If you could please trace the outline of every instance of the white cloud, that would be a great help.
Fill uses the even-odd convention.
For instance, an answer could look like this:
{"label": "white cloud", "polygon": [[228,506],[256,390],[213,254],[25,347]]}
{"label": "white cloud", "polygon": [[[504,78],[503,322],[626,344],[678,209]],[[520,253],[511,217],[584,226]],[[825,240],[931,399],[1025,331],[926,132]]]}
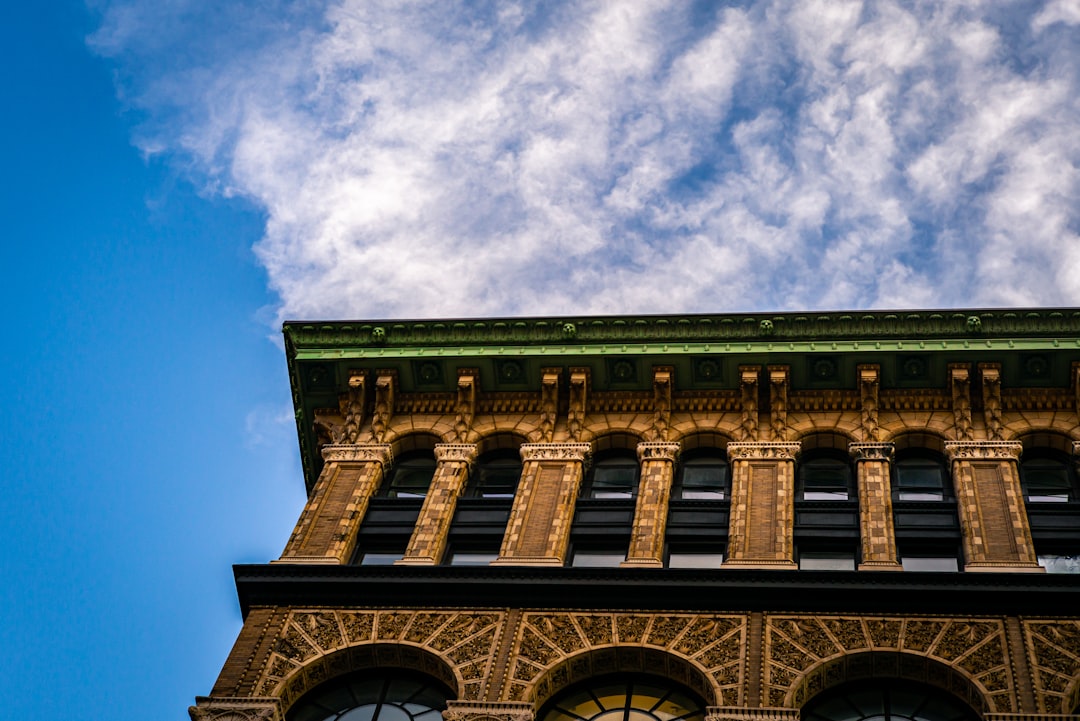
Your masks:
{"label": "white cloud", "polygon": [[242,3],[226,11],[206,1],[121,0],[109,6],[91,45],[116,61],[124,94],[150,118],[137,140],[145,150],[184,157],[206,185],[249,197],[267,211],[267,232],[256,248],[286,317],[446,316],[527,313],[707,311],[746,309],[1080,303],[1077,248],[1080,130],[1077,2],[1042,3],[759,2],[701,13],[685,3],[566,2],[540,14],[532,3],[372,2]]}

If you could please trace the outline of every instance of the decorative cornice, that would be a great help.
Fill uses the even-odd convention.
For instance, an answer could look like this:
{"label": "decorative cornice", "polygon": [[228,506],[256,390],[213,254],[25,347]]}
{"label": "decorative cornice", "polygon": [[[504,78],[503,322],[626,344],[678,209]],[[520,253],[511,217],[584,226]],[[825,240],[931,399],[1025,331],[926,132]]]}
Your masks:
{"label": "decorative cornice", "polygon": [[592,454],[592,443],[534,443],[530,444],[521,444],[520,453],[523,462],[553,460],[586,462]]}
{"label": "decorative cornice", "polygon": [[458,443],[452,443],[448,444],[436,444],[434,447],[434,452],[437,462],[442,463],[457,462],[472,465],[476,459],[478,447],[476,444]]}
{"label": "decorative cornice", "polygon": [[945,443],[945,454],[950,461],[963,460],[1014,460],[1019,458],[1023,448],[1021,443],[1009,441],[956,441]]}
{"label": "decorative cornice", "polygon": [[866,461],[891,461],[895,448],[895,443],[873,443],[861,442],[859,443],[849,443],[848,447],[849,453],[855,462]]}
{"label": "decorative cornice", "polygon": [[678,457],[681,448],[681,444],[674,442],[642,442],[637,445],[637,456],[639,461],[654,460],[664,460],[674,462]]}
{"label": "decorative cornice", "polygon": [[[1036,337],[1042,335],[1080,336],[1080,309],[1058,309],[962,310],[718,315],[551,318],[516,318],[467,320],[326,322],[290,321],[283,326],[289,349],[296,351],[311,348],[371,348],[486,345],[499,346],[515,345],[618,344],[645,340],[679,342],[717,342],[763,340],[774,343],[805,340],[818,342],[845,339],[914,339],[913,343],[933,339],[952,338],[980,340],[1001,336]],[[573,335],[564,331],[568,324],[574,327]]]}
{"label": "decorative cornice", "polygon": [[741,442],[734,442],[727,445],[728,460],[764,459],[794,460],[799,452],[801,443]]}
{"label": "decorative cornice", "polygon": [[442,714],[444,721],[532,721],[535,716],[533,704],[525,702],[487,702],[447,701],[447,708]]}
{"label": "decorative cornice", "polygon": [[390,444],[342,444],[340,445],[327,445],[322,448],[323,459],[327,462],[380,462],[385,469],[393,464],[392,448]]}

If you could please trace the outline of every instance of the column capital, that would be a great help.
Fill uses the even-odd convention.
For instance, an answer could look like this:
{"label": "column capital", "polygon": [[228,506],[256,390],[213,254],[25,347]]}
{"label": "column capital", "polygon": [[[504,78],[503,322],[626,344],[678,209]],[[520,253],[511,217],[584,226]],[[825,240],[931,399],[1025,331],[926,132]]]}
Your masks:
{"label": "column capital", "polygon": [[678,457],[681,448],[681,444],[676,442],[643,442],[636,445],[638,461],[655,460],[663,460],[674,462]]}
{"label": "column capital", "polygon": [[523,462],[534,461],[570,461],[587,462],[592,452],[592,443],[531,443],[521,445],[520,454]]}
{"label": "column capital", "polygon": [[478,447],[476,444],[460,443],[446,443],[434,445],[434,454],[438,463],[447,463],[454,462],[463,463],[471,466],[474,462],[477,456]]}
{"label": "column capital", "polygon": [[734,442],[727,445],[727,452],[729,460],[733,461],[738,460],[762,459],[783,460],[795,460],[802,445],[798,442],[790,443],[758,442]]}
{"label": "column capital", "polygon": [[956,441],[945,443],[945,454],[950,462],[960,460],[1015,460],[1019,458],[1022,452],[1022,446],[1021,442],[1005,441]]}
{"label": "column capital", "polygon": [[447,708],[442,714],[444,721],[533,721],[535,714],[533,703],[525,702],[490,702],[456,701],[452,700],[447,702]]}
{"label": "column capital", "polygon": [[895,448],[895,443],[885,443],[857,442],[855,443],[849,443],[848,448],[849,453],[856,463],[862,461],[891,461]]}
{"label": "column capital", "polygon": [[800,713],[799,709],[768,707],[707,707],[704,721],[798,721]]}
{"label": "column capital", "polygon": [[280,702],[277,698],[235,697],[222,698],[202,697],[197,697],[195,706],[189,707],[189,715],[192,721],[212,721],[216,719],[233,719],[247,721],[280,721],[283,717]]}
{"label": "column capital", "polygon": [[322,455],[325,461],[330,462],[379,462],[385,469],[393,464],[392,448],[390,444],[338,444],[336,445],[327,445],[322,448]]}

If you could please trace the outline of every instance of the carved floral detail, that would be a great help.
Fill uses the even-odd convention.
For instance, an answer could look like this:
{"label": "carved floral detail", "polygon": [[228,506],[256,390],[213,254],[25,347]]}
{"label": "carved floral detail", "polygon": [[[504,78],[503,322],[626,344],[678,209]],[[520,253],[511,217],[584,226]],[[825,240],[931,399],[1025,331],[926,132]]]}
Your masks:
{"label": "carved floral detail", "polygon": [[460,443],[452,444],[437,444],[433,447],[436,460],[440,463],[448,463],[453,462],[466,464],[471,466],[476,459],[478,447],[476,444]]}
{"label": "carved floral detail", "polygon": [[586,462],[592,453],[592,445],[588,443],[540,443],[538,444],[521,444],[520,453],[523,462],[534,461],[556,460]]}
{"label": "carved floral detail", "polygon": [[639,461],[654,460],[664,460],[673,462],[677,459],[680,449],[680,443],[656,442],[645,442],[637,444],[636,448]]}
{"label": "carved floral detail", "polygon": [[848,446],[849,453],[856,462],[865,461],[891,461],[894,453],[895,444],[891,443],[850,443]]}
{"label": "carved floral detail", "polygon": [[729,460],[768,459],[795,460],[800,448],[800,443],[738,442],[727,444],[727,451]]}
{"label": "carved floral detail", "polygon": [[950,461],[961,460],[1013,460],[1018,459],[1022,451],[1022,444],[1018,442],[1002,441],[974,441],[970,442],[945,442],[945,453]]}

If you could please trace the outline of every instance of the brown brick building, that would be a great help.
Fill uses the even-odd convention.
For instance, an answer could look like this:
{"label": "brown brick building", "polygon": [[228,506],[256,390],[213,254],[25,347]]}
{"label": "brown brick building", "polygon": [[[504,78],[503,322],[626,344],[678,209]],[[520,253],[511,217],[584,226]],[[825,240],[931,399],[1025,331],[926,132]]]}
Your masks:
{"label": "brown brick building", "polygon": [[213,690],[190,710],[193,719],[311,721],[455,721],[693,721],[800,719],[1048,719],[1080,714],[1080,497],[1075,466],[1080,447],[1080,310],[1024,310],[307,323],[286,323],[284,332],[309,500],[279,560],[234,569],[245,624]]}

